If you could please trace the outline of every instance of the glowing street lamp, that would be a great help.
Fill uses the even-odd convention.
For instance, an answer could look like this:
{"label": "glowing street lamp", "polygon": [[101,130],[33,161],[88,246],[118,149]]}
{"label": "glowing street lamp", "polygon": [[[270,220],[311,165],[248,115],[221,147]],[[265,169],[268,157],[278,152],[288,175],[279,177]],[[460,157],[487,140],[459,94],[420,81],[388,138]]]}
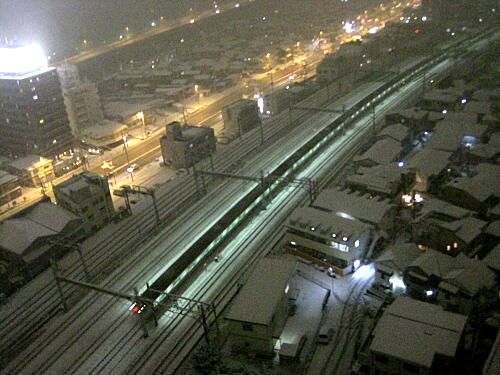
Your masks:
{"label": "glowing street lamp", "polygon": [[200,96],[199,89],[199,85],[197,84],[196,83],[194,87],[195,91],[195,95],[197,100],[197,102],[199,102]]}

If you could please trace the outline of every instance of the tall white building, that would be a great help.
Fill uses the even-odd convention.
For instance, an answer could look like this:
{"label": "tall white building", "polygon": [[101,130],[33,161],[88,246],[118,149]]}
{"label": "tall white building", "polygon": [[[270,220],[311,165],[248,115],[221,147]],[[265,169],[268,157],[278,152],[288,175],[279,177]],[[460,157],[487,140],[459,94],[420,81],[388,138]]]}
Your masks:
{"label": "tall white building", "polygon": [[104,120],[104,114],[96,85],[92,82],[88,81],[81,81],[76,67],[72,65],[64,65],[58,68],[58,73],[62,84],[64,101],[67,111],[70,124],[73,134],[78,135],[85,129],[101,124]]}

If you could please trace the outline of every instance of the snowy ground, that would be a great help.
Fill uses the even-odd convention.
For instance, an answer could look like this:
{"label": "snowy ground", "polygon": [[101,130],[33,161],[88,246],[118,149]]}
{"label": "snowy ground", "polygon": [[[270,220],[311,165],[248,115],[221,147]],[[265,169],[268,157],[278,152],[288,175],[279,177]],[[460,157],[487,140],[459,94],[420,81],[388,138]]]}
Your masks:
{"label": "snowy ground", "polygon": [[[333,360],[342,363],[333,373],[340,375],[348,374],[359,341],[366,336],[371,325],[371,320],[365,312],[369,309],[373,312],[379,307],[380,301],[367,297],[364,292],[372,282],[374,274],[372,266],[366,266],[357,273],[342,277],[332,278],[324,272],[318,270],[311,265],[303,263],[299,258],[298,268],[299,272],[295,277],[300,292],[297,302],[297,309],[295,315],[289,317],[280,338],[283,343],[295,341],[299,337],[303,335],[307,336],[306,344],[300,354],[300,361],[296,362],[279,363],[278,354],[272,359],[255,358],[250,355],[237,354],[231,353],[227,342],[222,351],[222,359],[224,366],[233,369],[235,374],[295,375],[300,374],[321,374]],[[328,345],[317,344],[317,334],[321,326],[332,327],[335,333]],[[325,310],[322,310],[322,304],[329,288],[332,292]],[[183,375],[192,374],[188,365],[178,372]],[[361,311],[357,310],[358,306],[362,307]],[[339,356],[345,357],[341,362]],[[353,297],[362,296],[357,300]]]}

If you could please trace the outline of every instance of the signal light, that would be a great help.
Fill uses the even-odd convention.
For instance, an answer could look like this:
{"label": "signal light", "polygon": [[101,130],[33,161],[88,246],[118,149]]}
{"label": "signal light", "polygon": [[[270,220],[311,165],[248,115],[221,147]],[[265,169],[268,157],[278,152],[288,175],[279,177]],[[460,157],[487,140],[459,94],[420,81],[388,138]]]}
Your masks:
{"label": "signal light", "polygon": [[415,29],[414,33],[415,32],[417,34],[418,34],[422,31],[419,29]]}

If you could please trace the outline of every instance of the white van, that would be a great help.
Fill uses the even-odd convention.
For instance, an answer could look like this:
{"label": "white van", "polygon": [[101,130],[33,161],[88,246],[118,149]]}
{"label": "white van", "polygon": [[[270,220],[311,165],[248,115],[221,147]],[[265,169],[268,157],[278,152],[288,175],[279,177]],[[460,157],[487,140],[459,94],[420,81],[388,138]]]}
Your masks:
{"label": "white van", "polygon": [[317,339],[318,344],[324,344],[324,345],[328,344],[331,340],[334,334],[334,330],[332,327],[324,326],[320,328],[318,335],[318,341]]}

